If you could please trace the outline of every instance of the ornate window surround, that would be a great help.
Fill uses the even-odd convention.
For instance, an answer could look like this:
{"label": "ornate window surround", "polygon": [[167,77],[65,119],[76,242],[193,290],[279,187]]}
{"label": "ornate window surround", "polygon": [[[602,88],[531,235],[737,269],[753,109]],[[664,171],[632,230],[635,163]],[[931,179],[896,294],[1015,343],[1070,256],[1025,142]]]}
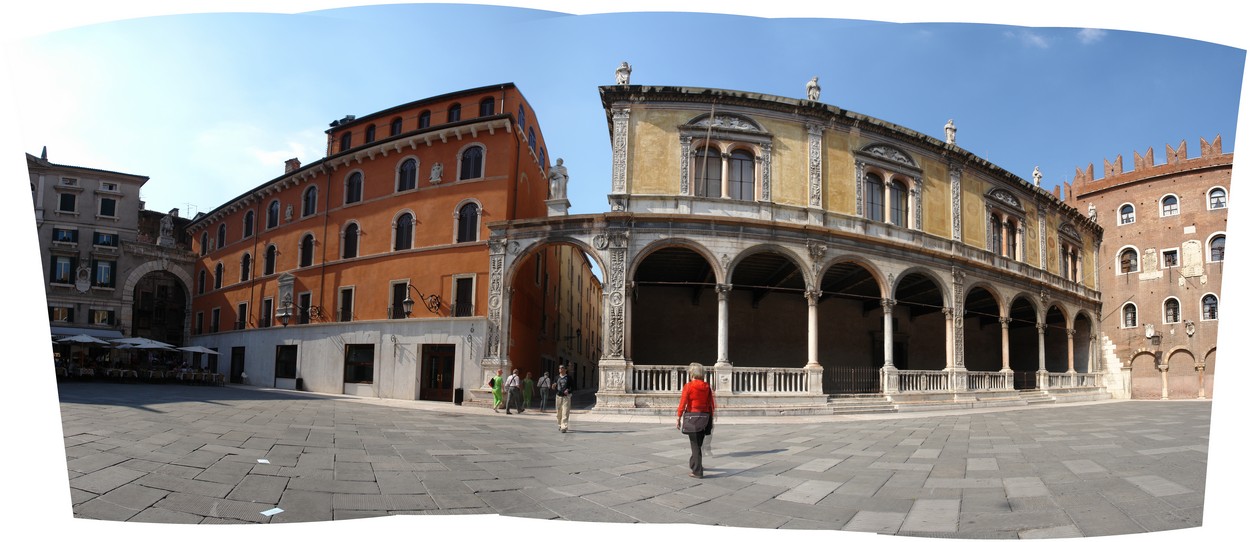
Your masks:
{"label": "ornate window surround", "polygon": [[1082,250],[1084,242],[1080,233],[1070,222],[1062,222],[1057,229],[1057,233],[1061,250],[1060,257],[1071,257],[1072,259],[1068,264],[1068,268],[1072,274],[1071,280],[1078,283],[1082,283],[1083,269],[1083,263]]}
{"label": "ornate window surround", "polygon": [[889,223],[890,212],[889,187],[893,181],[900,181],[906,186],[909,194],[909,208],[905,228],[920,230],[923,223],[923,171],[912,156],[906,152],[892,145],[884,143],[871,143],[854,152],[856,177],[856,215],[865,218],[865,180],[867,173],[875,173],[883,179],[884,195],[886,207],[884,217],[885,223]]}
{"label": "ornate window surround", "polygon": [[[727,162],[727,157],[736,150],[745,150],[751,153],[754,159],[754,201],[771,201],[771,165],[773,138],[759,123],[746,116],[731,112],[723,112],[712,118],[712,113],[698,115],[679,128],[681,146],[680,177],[680,195],[694,196],[694,157],[697,151],[705,147],[716,148],[722,155],[722,168]],[[725,185],[728,181],[728,174],[722,174],[721,199],[730,199]]]}
{"label": "ornate window surround", "polygon": [[983,198],[986,208],[986,242],[987,250],[996,254],[1000,254],[1000,250],[989,245],[994,233],[990,231],[993,217],[997,214],[1001,224],[1014,223],[1016,231],[1016,250],[1015,261],[1026,261],[1028,241],[1026,218],[1027,213],[1019,197],[1011,191],[1000,187],[994,187],[985,193]]}

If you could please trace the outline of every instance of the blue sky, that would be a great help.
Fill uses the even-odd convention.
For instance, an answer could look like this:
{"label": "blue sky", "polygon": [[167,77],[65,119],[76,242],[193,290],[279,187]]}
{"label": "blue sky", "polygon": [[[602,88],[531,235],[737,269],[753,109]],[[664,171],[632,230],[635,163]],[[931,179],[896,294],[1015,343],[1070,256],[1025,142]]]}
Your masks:
{"label": "blue sky", "polygon": [[801,98],[807,79],[820,76],[823,102],[940,137],[947,118],[956,120],[959,145],[1026,179],[1038,165],[1048,186],[1071,179],[1075,169],[1094,162],[1096,176],[1102,177],[1102,160],[1144,151],[1153,146],[1160,161],[1166,145],[1186,140],[1196,155],[1199,138],[1222,135],[1225,151],[1232,151],[1245,50],[1211,43],[1138,32],[947,23],[923,24],[808,18],[770,19],[722,14],[633,13],[571,16],[550,11],[470,5],[389,5],[333,9],[302,14],[199,14],[138,18],[54,32],[21,42],[12,60],[18,73],[40,72],[39,84],[14,88],[20,147],[35,155],[46,145],[51,161],[151,176],[141,195],[152,210],[181,209],[184,216],[211,209],[280,174],[287,157],[308,163],[324,156],[327,123],[348,114],[360,116],[423,97],[500,82],[515,82],[530,101],[544,131],[550,157],[563,157],[571,173],[570,195],[575,213],[605,211],[610,169],[610,148],[597,86],[613,83],[613,69],[623,60],[634,65],[632,83],[722,88]]}
{"label": "blue sky", "polygon": [[[0,168],[13,187],[26,175],[21,152],[37,154],[46,144],[51,161],[150,176],[142,198],[155,210],[207,211],[281,173],[283,161],[296,156],[306,163],[323,157],[327,123],[348,114],[362,115],[432,95],[494,83],[515,82],[531,102],[546,137],[549,157],[566,159],[574,213],[604,212],[610,175],[610,142],[596,87],[614,83],[612,72],[622,60],[634,65],[633,84],[723,88],[799,98],[811,76],[820,76],[823,102],[941,138],[946,119],[956,120],[959,145],[1025,179],[1039,165],[1048,187],[1092,163],[1101,178],[1102,162],[1153,148],[1160,162],[1166,147],[1186,140],[1196,156],[1199,138],[1222,135],[1225,152],[1235,151],[1249,34],[1235,2],[1216,0],[1194,9],[1156,0],[1117,4],[1058,0],[1012,8],[1008,2],[896,0],[816,7],[809,1],[740,2],[688,0],[679,9],[720,14],[675,13],[672,0],[585,3],[551,0],[490,2],[519,7],[437,4],[355,7],[361,0],[188,0],[184,2],[47,0],[5,3],[0,12],[0,104],[7,104],[8,129],[0,133]],[[1,507],[7,515],[72,533],[115,538],[135,532],[109,524],[65,525],[61,514],[68,502],[52,374],[23,370],[2,404],[44,414],[10,420],[9,431],[26,436],[30,444],[4,453],[21,487],[36,488],[19,505]],[[1239,379],[1238,355],[1225,355],[1216,406],[1217,431],[1211,446],[1206,525],[1233,529],[1237,518],[1236,497],[1249,480],[1229,418],[1246,407],[1230,386]],[[41,267],[24,189],[13,198],[0,198],[0,217],[21,234],[5,239],[19,265],[0,266],[2,284],[13,285],[20,308],[0,314],[8,337],[44,337]],[[1241,329],[1240,287],[1226,283],[1221,328]],[[621,537],[640,531],[561,523],[547,528],[563,534]],[[17,349],[13,363],[38,369],[50,354],[41,338]],[[355,534],[356,525],[313,525],[291,531],[306,536]],[[431,518],[440,526],[514,525],[503,519]],[[1225,331],[1220,348],[1245,353],[1245,338]],[[171,531],[154,525],[140,531],[208,539],[204,530]],[[828,533],[790,532],[786,539],[827,539]],[[1233,249],[1224,265],[1236,277],[1241,259]],[[1231,212],[1229,232],[1245,230]]]}

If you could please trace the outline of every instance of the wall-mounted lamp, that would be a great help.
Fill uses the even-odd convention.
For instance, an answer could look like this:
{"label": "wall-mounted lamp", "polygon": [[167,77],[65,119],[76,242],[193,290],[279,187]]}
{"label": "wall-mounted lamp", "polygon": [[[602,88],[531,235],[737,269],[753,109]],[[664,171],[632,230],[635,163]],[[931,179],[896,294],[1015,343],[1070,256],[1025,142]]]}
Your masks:
{"label": "wall-mounted lamp", "polygon": [[[438,314],[441,308],[441,298],[436,294],[432,294],[427,297],[420,292],[420,290],[408,283],[408,290],[416,292],[422,303],[431,313]],[[402,302],[405,317],[410,316],[415,302],[409,293],[408,296]]]}

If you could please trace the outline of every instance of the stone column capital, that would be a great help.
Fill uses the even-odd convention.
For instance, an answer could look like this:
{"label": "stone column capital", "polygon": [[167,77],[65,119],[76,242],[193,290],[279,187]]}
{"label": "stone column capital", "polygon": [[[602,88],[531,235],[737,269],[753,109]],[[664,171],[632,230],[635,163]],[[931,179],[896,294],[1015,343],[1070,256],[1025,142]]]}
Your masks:
{"label": "stone column capital", "polygon": [[882,307],[886,314],[892,314],[893,309],[897,302],[895,299],[883,298],[879,301]]}
{"label": "stone column capital", "polygon": [[807,290],[804,294],[808,302],[809,306],[815,306],[819,300],[822,294],[821,290]]}
{"label": "stone column capital", "polygon": [[1003,328],[1007,328],[1012,320],[1010,317],[999,317],[998,320],[1000,324]]}
{"label": "stone column capital", "polygon": [[1039,334],[1044,334],[1047,328],[1047,324],[1043,323],[1036,323],[1035,326]]}

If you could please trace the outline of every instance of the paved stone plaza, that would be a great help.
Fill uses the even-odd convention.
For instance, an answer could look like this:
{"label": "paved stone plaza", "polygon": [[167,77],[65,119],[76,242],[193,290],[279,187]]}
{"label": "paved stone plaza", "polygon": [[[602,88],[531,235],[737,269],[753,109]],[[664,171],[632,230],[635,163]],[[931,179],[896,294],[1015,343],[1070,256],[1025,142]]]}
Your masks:
{"label": "paved stone plaza", "polygon": [[61,410],[74,517],[154,523],[268,523],[337,520],[397,514],[497,514],[529,518],[622,523],[682,523],[746,527],[837,530],[961,538],[1028,538],[1112,535],[1197,527],[1202,521],[1210,412],[1210,402],[1121,402],[916,414],[720,419],[714,432],[714,456],[706,460],[707,476],[700,480],[687,477],[688,440],[674,429],[672,418],[610,416],[574,411],[569,433],[557,432],[553,415],[529,411],[509,416],[478,407],[355,398],[249,388],[71,382],[60,384]]}

